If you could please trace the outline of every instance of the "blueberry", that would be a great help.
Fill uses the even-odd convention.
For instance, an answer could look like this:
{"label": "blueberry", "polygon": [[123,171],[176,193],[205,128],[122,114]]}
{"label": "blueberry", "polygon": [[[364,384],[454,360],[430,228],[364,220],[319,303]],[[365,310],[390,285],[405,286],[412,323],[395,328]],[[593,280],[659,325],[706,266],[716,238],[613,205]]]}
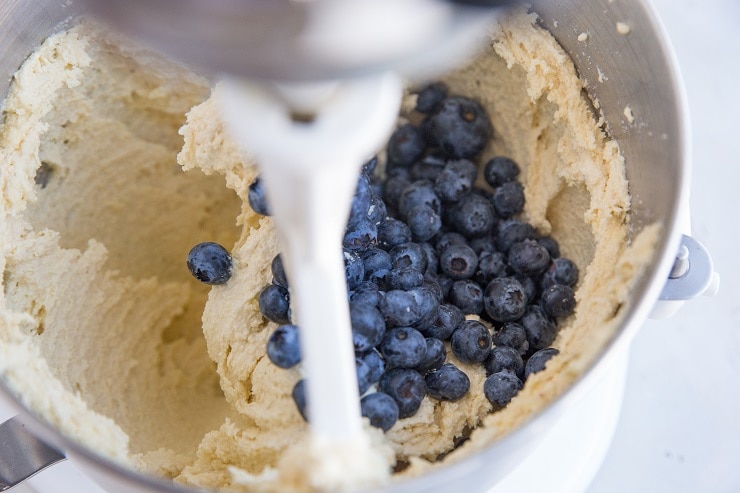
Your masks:
{"label": "blueberry", "polygon": [[421,157],[427,144],[420,129],[410,124],[404,124],[395,130],[391,136],[387,145],[387,153],[389,166],[397,166],[406,167],[410,166]]}
{"label": "blueberry", "polygon": [[410,326],[419,320],[422,314],[414,295],[406,291],[398,290],[391,290],[386,292],[380,301],[379,308],[385,320],[389,327]]}
{"label": "blueberry", "polygon": [[557,326],[553,320],[548,316],[540,306],[534,305],[530,305],[527,309],[524,315],[520,318],[518,322],[525,330],[531,351],[537,351],[549,347],[554,341],[557,335]]}
{"label": "blueberry", "polygon": [[560,352],[554,348],[546,348],[537,351],[529,357],[526,363],[524,371],[524,379],[526,380],[531,374],[539,372],[546,368],[546,364],[551,358]]}
{"label": "blueberry", "polygon": [[364,279],[365,272],[364,271],[364,264],[359,254],[353,251],[345,249],[343,254],[345,269],[345,276],[349,290],[351,290],[358,286]]}
{"label": "blueberry", "polygon": [[522,274],[514,273],[511,277],[519,281],[523,289],[527,299],[527,303],[530,304],[534,302],[537,295],[537,289],[534,280],[531,278]]}
{"label": "blueberry", "polygon": [[[386,291],[390,289],[388,285],[388,278],[390,274],[390,269],[381,269],[369,274],[367,281],[374,283],[378,286],[379,291]],[[381,298],[382,300],[383,293],[381,293]]]}
{"label": "blueberry", "polygon": [[457,307],[451,304],[442,303],[439,307],[437,318],[433,324],[425,329],[424,333],[429,336],[444,341],[450,338],[455,329],[461,325],[465,320],[464,313]]}
{"label": "blueberry", "polygon": [[388,285],[391,289],[405,290],[407,291],[411,289],[422,285],[424,280],[424,275],[419,271],[411,267],[403,267],[401,268],[389,270]]}
{"label": "blueberry", "polygon": [[427,241],[437,234],[441,227],[442,223],[440,216],[428,206],[420,206],[410,209],[407,219],[407,223],[412,234],[413,241]]}
{"label": "blueberry", "polygon": [[573,289],[568,286],[560,284],[554,284],[544,290],[541,296],[541,304],[545,312],[552,317],[557,318],[568,316],[573,313],[576,305],[575,295]]}
{"label": "blueberry", "polygon": [[292,397],[296,405],[297,409],[304,420],[308,421],[308,411],[306,395],[306,383],[305,379],[300,379],[295,385],[292,390]]}
{"label": "blueberry", "polygon": [[378,195],[373,195],[370,201],[370,205],[367,212],[367,218],[371,223],[377,227],[387,216],[387,208],[385,202]]}
{"label": "blueberry", "polygon": [[508,276],[510,272],[509,267],[506,261],[506,257],[503,253],[497,252],[484,252],[479,258],[478,267],[473,277],[473,279],[481,285],[486,286],[491,281],[496,278]]}
{"label": "blueberry", "polygon": [[420,244],[412,242],[405,243],[393,246],[389,251],[392,268],[412,267],[421,272],[425,272],[427,265],[427,259],[423,249]]}
{"label": "blueberry", "polygon": [[379,391],[389,395],[397,402],[399,409],[399,418],[404,418],[412,416],[417,412],[427,391],[424,379],[418,372],[412,369],[402,368],[394,368],[389,370],[381,377],[378,387]]}
{"label": "blueberry", "polygon": [[410,177],[414,180],[429,180],[434,182],[443,170],[447,162],[445,157],[434,154],[429,154],[413,165],[410,169]]}
{"label": "blueberry", "polygon": [[400,195],[398,203],[398,212],[403,219],[408,219],[410,211],[416,207],[423,206],[429,206],[438,216],[442,211],[442,204],[434,189],[433,183],[428,180],[417,180],[406,187]]}
{"label": "blueberry", "polygon": [[455,158],[472,158],[482,151],[492,135],[493,129],[489,118],[482,106],[474,100],[460,96],[453,96],[444,100],[434,113],[429,117],[427,128],[432,141],[446,153]]}
{"label": "blueberry", "polygon": [[273,283],[288,289],[289,286],[286,273],[284,267],[280,253],[273,258],[271,265],[271,270],[273,277]]}
{"label": "blueberry", "polygon": [[525,312],[527,305],[527,297],[523,287],[519,281],[511,277],[493,279],[488,285],[485,290],[483,298],[485,311],[494,321],[501,322],[507,322],[514,321],[521,317]]}
{"label": "blueberry", "polygon": [[535,240],[525,239],[526,240],[513,244],[509,250],[507,258],[509,264],[514,271],[530,277],[538,276],[545,272],[549,266],[551,261],[548,251]]}
{"label": "blueberry", "polygon": [[420,244],[426,258],[427,262],[427,267],[424,273],[432,273],[436,274],[439,269],[439,257],[435,248],[431,244],[426,242],[419,243]]}
{"label": "blueberry", "polygon": [[416,111],[423,113],[431,113],[444,101],[448,93],[448,88],[443,82],[432,82],[419,90],[417,94]]}
{"label": "blueberry", "polygon": [[448,296],[449,301],[466,314],[480,314],[484,308],[484,294],[482,288],[473,280],[466,279],[456,281],[453,283]]}
{"label": "blueberry", "polygon": [[493,404],[501,407],[506,406],[517,393],[522,389],[523,385],[522,381],[510,371],[502,371],[488,376],[484,383],[484,394],[489,401]]}
{"label": "blueberry", "polygon": [[501,156],[497,156],[489,160],[484,167],[484,178],[489,185],[494,188],[506,183],[516,180],[520,173],[520,168],[516,162],[509,158]]}
{"label": "blueberry", "polygon": [[360,173],[353,198],[351,205],[350,213],[348,221],[348,226],[352,226],[363,219],[367,219],[367,215],[373,194],[369,179],[364,173]]}
{"label": "blueberry", "polygon": [[529,346],[526,333],[522,326],[514,322],[510,322],[503,325],[498,331],[493,334],[493,343],[497,346],[505,346],[515,349],[522,356],[528,352]]}
{"label": "blueberry", "polygon": [[436,242],[435,247],[438,254],[445,250],[449,247],[453,245],[467,245],[468,243],[466,238],[462,235],[458,233],[454,232],[446,232],[439,236]]}
{"label": "blueberry", "polygon": [[209,242],[204,242],[196,245],[191,249],[187,257],[187,266],[192,275],[201,282],[211,285],[217,285],[224,284],[230,279],[232,272],[232,260],[227,250],[217,243]]}
{"label": "blueberry", "polygon": [[425,378],[428,395],[435,399],[445,401],[456,401],[461,399],[468,393],[470,386],[470,381],[467,375],[457,367],[450,363],[446,363],[442,367],[435,371],[428,373]]}
{"label": "blueberry", "polygon": [[492,253],[497,252],[496,246],[494,241],[492,237],[487,235],[488,236],[477,237],[470,240],[469,244],[472,249],[480,256],[485,253]]}
{"label": "blueberry", "polygon": [[504,346],[500,346],[492,348],[490,355],[484,362],[484,366],[488,375],[494,374],[504,370],[510,371],[516,375],[521,379],[524,371],[524,362],[522,357],[516,349]]}
{"label": "blueberry", "polygon": [[413,296],[419,311],[419,319],[415,322],[411,324],[414,328],[420,329],[424,329],[428,326],[433,324],[437,317],[439,306],[439,299],[434,291],[422,285],[418,287],[413,288],[408,291]]}
{"label": "blueberry", "polygon": [[385,363],[381,355],[375,348],[363,354],[359,357],[365,362],[369,370],[368,377],[371,385],[378,382],[385,371]]}
{"label": "blueberry", "polygon": [[299,338],[298,327],[291,324],[286,324],[278,327],[270,336],[268,340],[266,354],[272,363],[281,368],[291,368],[300,362],[301,358],[301,351]]}
{"label": "blueberry", "polygon": [[368,177],[372,177],[376,170],[378,163],[378,158],[379,157],[375,156],[369,160],[362,165],[362,173]]}
{"label": "blueberry", "polygon": [[394,218],[388,217],[381,222],[378,227],[378,245],[383,248],[388,249],[396,245],[409,242],[412,240],[412,234],[410,229],[406,223]]}
{"label": "blueberry", "polygon": [[355,360],[357,381],[358,383],[358,390],[360,395],[365,394],[372,384],[370,380],[371,372],[370,368],[364,360],[360,357],[356,357]]}
{"label": "blueberry", "polygon": [[492,201],[496,214],[503,218],[509,218],[523,211],[525,202],[525,198],[523,186],[518,181],[514,181],[501,184],[493,193]]}
{"label": "blueberry", "polygon": [[437,279],[437,282],[440,288],[443,298],[447,298],[450,292],[455,281],[444,275],[440,275]]}
{"label": "blueberry", "polygon": [[553,259],[560,257],[560,248],[558,243],[555,239],[550,236],[544,236],[536,239],[541,245],[547,249],[550,256]]}
{"label": "blueberry", "polygon": [[42,161],[36,171],[34,178],[34,183],[42,189],[46,188],[52,176],[54,175],[55,171],[54,169],[49,163]]}
{"label": "blueberry", "polygon": [[412,182],[409,177],[409,173],[397,168],[392,171],[395,173],[386,180],[383,188],[383,195],[382,197],[388,207],[395,209],[397,209],[399,204],[399,200],[402,193]]}
{"label": "blueberry", "polygon": [[369,217],[365,217],[350,225],[348,225],[343,238],[343,248],[351,250],[364,250],[372,247],[376,245],[378,240],[378,227]]}
{"label": "blueberry", "polygon": [[544,289],[554,284],[560,284],[573,287],[578,282],[579,272],[577,266],[570,259],[560,257],[558,258],[554,258],[547,270],[543,275],[541,279],[541,284]]}
{"label": "blueberry", "polygon": [[461,361],[465,363],[481,363],[487,358],[491,351],[492,347],[492,342],[491,335],[485,325],[478,321],[472,320],[465,320],[453,333],[451,337],[451,348],[454,355]]}
{"label": "blueberry", "polygon": [[380,392],[365,395],[360,402],[361,412],[362,416],[368,418],[371,425],[384,431],[388,431],[395,424],[399,417],[399,407],[395,400],[387,394]]}
{"label": "blueberry", "polygon": [[379,304],[381,296],[380,291],[376,283],[369,281],[363,281],[350,293],[350,301],[360,304],[363,304],[375,307]]}
{"label": "blueberry", "polygon": [[266,196],[266,191],[260,176],[257,176],[249,186],[248,189],[248,201],[251,208],[258,214],[265,216],[271,215],[271,211]]}
{"label": "blueberry", "polygon": [[358,252],[363,261],[365,276],[367,280],[372,273],[383,269],[388,270],[391,268],[391,260],[390,256],[386,251],[379,248],[371,248],[364,251]]}
{"label": "blueberry", "polygon": [[386,327],[384,319],[380,311],[374,306],[352,301],[349,306],[352,331],[352,335],[355,351],[362,352],[369,351],[381,342],[385,334]]}
{"label": "blueberry", "polygon": [[291,322],[290,317],[290,307],[288,290],[280,286],[273,284],[268,285],[260,292],[258,301],[261,313],[267,319],[279,324],[288,324]]}
{"label": "blueberry", "polygon": [[476,165],[472,162],[466,159],[449,161],[435,180],[435,190],[438,196],[445,202],[457,202],[464,196],[470,193],[477,177],[478,170]]}
{"label": "blueberry", "polygon": [[408,327],[396,327],[388,331],[381,342],[378,347],[385,360],[387,366],[394,368],[413,368],[419,365],[423,361],[426,351],[426,342],[424,337],[418,330]]}
{"label": "blueberry", "polygon": [[493,229],[495,222],[495,213],[491,202],[485,198],[477,194],[469,194],[460,199],[453,207],[449,209],[451,225],[456,231],[469,238],[485,235]]}
{"label": "blueberry", "polygon": [[456,280],[471,278],[476,271],[478,264],[478,257],[474,251],[469,245],[457,244],[448,247],[440,253],[440,270],[450,278]]}
{"label": "blueberry", "polygon": [[442,291],[442,289],[438,281],[438,275],[427,272],[424,276],[424,279],[421,285],[426,288],[433,293],[437,303],[442,303],[445,297]]}
{"label": "blueberry", "polygon": [[511,219],[512,220],[502,221],[499,225],[496,236],[496,246],[500,252],[507,254],[512,245],[527,239],[533,239],[537,237],[536,230],[530,224]]}
{"label": "blueberry", "polygon": [[426,340],[426,351],[423,360],[415,369],[423,375],[431,371],[437,370],[445,363],[446,357],[446,351],[445,344],[440,340],[429,336]]}

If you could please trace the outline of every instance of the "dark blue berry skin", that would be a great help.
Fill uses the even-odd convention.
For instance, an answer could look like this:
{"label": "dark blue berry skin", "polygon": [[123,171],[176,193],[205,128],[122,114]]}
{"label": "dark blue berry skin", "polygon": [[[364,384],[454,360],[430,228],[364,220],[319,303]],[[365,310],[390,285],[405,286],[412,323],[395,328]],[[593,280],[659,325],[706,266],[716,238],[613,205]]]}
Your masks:
{"label": "dark blue berry skin", "polygon": [[394,218],[388,217],[381,222],[378,227],[378,245],[385,249],[389,249],[397,245],[409,242],[412,240],[412,234],[410,229],[406,223]]}
{"label": "dark blue berry skin", "polygon": [[469,279],[454,281],[448,295],[448,300],[466,314],[480,314],[484,309],[484,293],[482,288],[474,281]]}
{"label": "dark blue berry skin", "polygon": [[368,177],[364,173],[360,173],[351,206],[350,213],[348,220],[348,226],[352,226],[361,220],[367,219],[367,215],[373,194],[371,185]]}
{"label": "dark blue berry skin", "polygon": [[484,362],[484,366],[488,375],[494,374],[504,370],[508,370],[512,372],[521,379],[523,375],[525,365],[524,361],[518,351],[512,348],[504,346],[493,347],[490,355]]}
{"label": "dark blue berry skin", "polygon": [[518,181],[513,181],[505,183],[494,190],[492,198],[492,202],[496,213],[499,217],[505,218],[509,218],[523,211],[525,203],[525,198],[523,186]]}
{"label": "dark blue berry skin", "polygon": [[369,281],[362,281],[350,294],[350,301],[356,303],[377,307],[381,298],[381,293],[376,283]]}
{"label": "dark blue berry skin", "polygon": [[558,258],[554,258],[551,264],[543,275],[540,282],[542,287],[545,288],[552,286],[554,284],[560,284],[573,287],[578,282],[579,272],[577,266],[570,259],[560,257]]}
{"label": "dark blue berry skin", "polygon": [[526,333],[522,326],[514,322],[510,322],[503,325],[498,331],[494,333],[492,338],[493,344],[500,347],[503,346],[509,347],[514,349],[522,356],[528,352],[529,346]]}
{"label": "dark blue berry skin", "polygon": [[439,299],[434,291],[422,285],[418,287],[410,289],[408,292],[413,296],[418,307],[420,316],[418,320],[411,324],[414,328],[420,329],[424,329],[435,322],[438,314],[439,304]]}
{"label": "dark blue berry skin", "polygon": [[379,428],[385,432],[392,428],[399,417],[399,407],[395,400],[390,396],[381,392],[376,392],[365,396],[360,400],[361,415],[368,418],[373,427]]}
{"label": "dark blue berry skin", "polygon": [[445,363],[446,357],[446,351],[445,344],[439,339],[431,337],[426,337],[426,350],[425,355],[421,363],[415,368],[420,374],[425,375],[429,372],[439,369]]}
{"label": "dark blue berry skin", "polygon": [[280,254],[277,254],[273,259],[271,266],[271,270],[273,277],[273,283],[288,289],[289,286],[286,273],[284,267]]}
{"label": "dark blue berry skin", "polygon": [[421,157],[426,147],[426,143],[421,130],[410,124],[405,124],[396,129],[390,137],[387,147],[387,155],[390,166],[409,167]]}
{"label": "dark blue berry skin", "polygon": [[544,348],[531,355],[527,361],[524,371],[524,377],[525,381],[531,374],[544,370],[548,361],[555,355],[559,354],[558,350],[554,348]]}
{"label": "dark blue berry skin", "polygon": [[511,277],[497,278],[491,281],[485,289],[483,298],[485,311],[495,322],[509,322],[517,320],[524,314],[527,307],[527,297],[523,287],[519,281]]}
{"label": "dark blue berry skin", "polygon": [[447,86],[441,82],[433,82],[420,89],[417,94],[416,111],[423,113],[430,113],[437,109],[447,96],[448,92]]}
{"label": "dark blue berry skin", "polygon": [[399,198],[398,205],[398,212],[401,218],[407,219],[411,210],[420,206],[429,206],[436,214],[440,215],[442,211],[442,205],[440,199],[435,192],[433,183],[428,180],[416,180],[404,189]]}
{"label": "dark blue berry skin", "polygon": [[270,216],[271,212],[266,195],[266,191],[260,176],[257,176],[248,188],[248,201],[251,208],[258,214],[265,216]]}
{"label": "dark blue berry skin", "polygon": [[497,252],[485,252],[479,256],[478,268],[472,278],[482,286],[486,286],[491,281],[496,278],[509,276],[510,270],[506,260],[506,256],[501,253],[496,251]]}
{"label": "dark blue berry skin", "polygon": [[501,407],[506,406],[511,400],[523,387],[523,383],[516,375],[509,371],[503,371],[488,376],[484,383],[484,395],[493,405]]}
{"label": "dark blue berry skin", "polygon": [[550,236],[546,236],[537,238],[538,243],[547,249],[550,256],[553,259],[560,257],[560,248],[558,243],[555,239]]}
{"label": "dark blue berry skin", "polygon": [[534,280],[530,277],[518,273],[514,273],[511,277],[519,281],[523,288],[525,294],[527,298],[527,303],[531,304],[535,302],[537,295],[537,288]]}
{"label": "dark blue berry skin", "polygon": [[484,177],[486,181],[490,186],[495,188],[512,181],[516,180],[520,173],[520,168],[516,162],[509,158],[501,156],[497,156],[489,160],[484,167]]}
{"label": "dark blue berry skin", "polygon": [[368,281],[376,284],[381,292],[386,291],[390,289],[388,285],[388,278],[390,274],[390,269],[381,269],[371,273],[368,277]]}
{"label": "dark blue berry skin", "polygon": [[291,322],[290,317],[290,306],[288,290],[280,286],[273,284],[269,284],[260,292],[259,299],[259,305],[262,315],[269,320],[279,324],[288,324]]}
{"label": "dark blue berry skin", "polygon": [[434,154],[429,154],[413,165],[410,169],[410,176],[412,180],[429,180],[434,182],[442,171],[447,162],[445,157]]}
{"label": "dark blue berry skin", "polygon": [[376,245],[378,241],[378,227],[369,217],[365,217],[347,227],[343,240],[343,248],[351,250],[364,250],[372,247]]}
{"label": "dark blue berry skin", "polygon": [[424,379],[421,374],[412,369],[402,368],[394,368],[389,370],[381,377],[378,387],[379,391],[389,395],[395,400],[399,408],[399,419],[413,416],[418,410],[426,393],[426,385]]}
{"label": "dark blue berry skin", "polygon": [[477,166],[472,162],[466,159],[449,161],[435,180],[435,190],[438,196],[445,202],[457,202],[464,196],[470,193],[477,177]]}
{"label": "dark blue berry skin", "polygon": [[419,243],[420,244],[427,260],[427,269],[425,270],[425,274],[428,273],[436,274],[439,270],[439,257],[435,248],[431,244],[426,242]]}
{"label": "dark blue berry skin", "polygon": [[394,174],[387,179],[383,187],[383,195],[382,197],[385,202],[387,207],[398,210],[399,200],[402,193],[412,182],[408,174],[405,170],[396,168],[392,170]]}
{"label": "dark blue berry skin", "polygon": [[480,256],[485,253],[492,253],[497,252],[496,246],[494,241],[491,236],[488,235],[486,236],[474,238],[470,240],[469,244],[474,251]]}
{"label": "dark blue berry skin", "polygon": [[363,261],[365,276],[367,280],[372,273],[381,270],[387,270],[391,269],[391,260],[390,255],[386,251],[379,248],[371,248],[359,253]]}
{"label": "dark blue berry skin", "polygon": [[381,355],[375,348],[359,356],[369,368],[368,379],[371,385],[378,382],[385,371],[385,363]]}
{"label": "dark blue berry skin", "polygon": [[371,223],[377,227],[387,216],[387,208],[385,202],[378,195],[373,195],[370,202],[370,205],[367,212],[367,218]]}
{"label": "dark blue berry skin", "polygon": [[511,246],[508,253],[507,259],[509,264],[514,271],[529,277],[537,277],[546,271],[551,262],[549,252],[535,240],[526,239]]}
{"label": "dark blue berry skin", "polygon": [[437,318],[433,324],[425,329],[424,333],[428,336],[444,341],[449,339],[454,331],[465,321],[464,313],[457,307],[451,304],[444,303],[440,305]]}
{"label": "dark blue berry skin", "polygon": [[574,292],[572,288],[568,286],[560,284],[554,284],[544,290],[541,296],[541,305],[545,312],[552,317],[556,318],[565,317],[573,313],[575,309],[576,303]]}
{"label": "dark blue berry skin", "polygon": [[455,232],[445,232],[439,236],[436,242],[435,247],[438,254],[442,254],[440,253],[453,245],[468,245],[467,239],[459,233]]}
{"label": "dark blue berry skin", "polygon": [[490,201],[483,197],[477,194],[469,194],[458,201],[455,206],[449,209],[451,225],[456,231],[469,238],[483,236],[490,232],[494,227],[496,218],[494,210]]}
{"label": "dark blue berry skin", "polygon": [[442,303],[444,299],[444,295],[438,281],[438,276],[434,274],[427,272],[424,276],[424,280],[422,286],[430,290],[434,295],[438,303]]}
{"label": "dark blue berry skin", "polygon": [[461,244],[454,244],[440,252],[440,270],[446,275],[454,280],[467,279],[471,278],[475,273],[478,266],[478,257],[475,252],[470,246]]}
{"label": "dark blue berry skin", "polygon": [[388,285],[390,289],[404,290],[407,291],[411,289],[422,285],[424,280],[424,275],[419,271],[411,267],[402,267],[404,268],[392,269],[389,272],[388,281]]}
{"label": "dark blue berry skin", "polygon": [[301,361],[301,350],[297,325],[287,324],[278,327],[270,336],[268,340],[266,353],[272,363],[281,368],[291,368]]}
{"label": "dark blue berry skin", "polygon": [[536,230],[529,224],[513,219],[500,222],[499,224],[496,236],[496,245],[498,250],[507,255],[509,250],[513,244],[520,242],[526,239],[533,239],[537,237]]}
{"label": "dark blue berry skin", "polygon": [[296,405],[298,411],[305,421],[309,421],[308,416],[308,412],[306,394],[306,382],[304,378],[296,383],[292,390],[292,397]]}
{"label": "dark blue berry skin", "polygon": [[450,363],[446,363],[442,367],[435,371],[429,373],[425,376],[425,380],[428,395],[437,400],[454,402],[461,399],[468,393],[470,386],[470,381],[467,375],[457,367]]}
{"label": "dark blue berry skin", "polygon": [[386,326],[385,321],[380,311],[374,306],[352,301],[349,306],[353,341],[355,351],[360,352],[365,352],[370,350],[379,344],[382,340],[385,334]]}
{"label": "dark blue berry skin", "polygon": [[217,243],[209,242],[204,242],[198,244],[191,249],[187,258],[187,266],[192,275],[201,282],[211,285],[219,285],[224,284],[230,279],[232,272],[232,260],[227,250]]}
{"label": "dark blue berry skin", "polygon": [[363,261],[359,254],[353,251],[345,249],[344,252],[345,276],[347,283],[348,289],[352,290],[358,286],[364,279],[365,274]]}
{"label": "dark blue berry skin", "polygon": [[362,358],[356,357],[355,359],[356,369],[356,373],[358,384],[358,390],[360,395],[363,395],[369,389],[372,384],[370,381],[370,375],[371,371],[369,366],[367,364]]}
{"label": "dark blue berry skin", "polygon": [[474,100],[460,96],[454,96],[446,98],[427,121],[426,128],[432,141],[447,154],[452,157],[469,159],[474,157],[481,152],[493,134],[493,128],[489,118],[482,106]]}
{"label": "dark blue berry skin", "polygon": [[398,268],[411,267],[421,272],[425,272],[427,267],[427,259],[423,249],[419,243],[409,242],[397,245],[396,245],[389,250],[392,268]]}
{"label": "dark blue berry skin", "polygon": [[423,360],[426,353],[426,342],[424,337],[418,330],[408,327],[397,327],[388,331],[379,345],[379,349],[385,360],[387,366],[393,368],[413,368],[419,365]]}
{"label": "dark blue berry skin", "polygon": [[446,276],[442,275],[438,277],[437,282],[439,286],[442,293],[443,298],[447,298],[450,292],[455,281]]}
{"label": "dark blue berry skin", "polygon": [[424,205],[412,208],[407,217],[407,223],[412,234],[412,240],[419,242],[424,242],[435,236],[439,231],[442,225],[442,221],[439,215],[429,207]]}
{"label": "dark blue berry skin", "polygon": [[391,290],[386,292],[380,301],[379,308],[386,322],[388,327],[397,327],[410,326],[416,322],[421,318],[421,311],[413,294],[406,291],[398,290]]}
{"label": "dark blue berry skin", "polygon": [[487,328],[480,322],[473,320],[465,320],[453,333],[451,337],[451,348],[454,355],[462,362],[471,364],[478,363],[482,363],[490,354],[492,347],[492,342],[491,335]]}
{"label": "dark blue berry skin", "polygon": [[379,157],[375,156],[362,165],[362,173],[366,175],[368,178],[372,177],[375,173],[378,163],[378,158]]}
{"label": "dark blue berry skin", "polygon": [[518,323],[523,327],[526,333],[531,352],[537,351],[549,347],[554,341],[557,335],[557,325],[544,311],[539,305],[530,305],[523,316],[519,319]]}

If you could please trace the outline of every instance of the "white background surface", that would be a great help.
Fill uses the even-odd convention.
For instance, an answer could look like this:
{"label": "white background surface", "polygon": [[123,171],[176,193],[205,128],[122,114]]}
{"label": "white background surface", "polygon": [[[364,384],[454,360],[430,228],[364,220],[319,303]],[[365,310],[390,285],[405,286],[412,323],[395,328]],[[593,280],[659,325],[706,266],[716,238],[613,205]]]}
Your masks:
{"label": "white background surface", "polygon": [[[709,248],[722,281],[719,296],[691,301],[671,320],[647,322],[634,342],[630,360],[626,395],[616,437],[604,463],[587,493],[649,492],[654,493],[740,493],[740,285],[740,82],[740,0],[653,0],[674,45],[688,95],[693,133],[693,153],[694,169],[691,204],[693,235]],[[35,479],[42,483],[54,468]],[[51,491],[67,491],[58,484]],[[6,417],[6,411],[0,408],[0,418]]]}

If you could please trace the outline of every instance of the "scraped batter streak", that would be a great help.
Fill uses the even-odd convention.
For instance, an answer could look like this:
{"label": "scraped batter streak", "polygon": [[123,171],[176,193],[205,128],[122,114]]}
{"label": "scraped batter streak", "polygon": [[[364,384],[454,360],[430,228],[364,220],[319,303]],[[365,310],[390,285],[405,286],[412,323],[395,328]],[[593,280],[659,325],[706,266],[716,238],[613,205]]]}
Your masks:
{"label": "scraped batter streak", "polygon": [[[223,128],[208,82],[146,50],[137,49],[85,23],[47,40],[20,69],[3,108],[0,132],[0,225],[4,290],[0,300],[0,371],[22,400],[63,432],[117,460],[185,484],[284,491],[362,486],[301,460],[307,428],[289,395],[299,373],[275,368],[264,355],[265,343],[274,326],[259,315],[258,292],[271,279],[270,260],[278,252],[271,220],[257,216],[247,205],[246,189],[256,174],[254,163],[245,162]],[[483,369],[458,363],[471,377],[471,393],[454,404],[425,399],[417,415],[400,421],[385,435],[372,429],[375,445],[386,453],[387,463],[376,465],[375,482],[387,482],[396,459],[411,463],[401,475],[420,474],[451,449],[456,438],[474,427],[470,440],[442,460],[452,462],[486,445],[522,422],[562,392],[589,365],[615,332],[632,286],[651,257],[659,227],[648,227],[628,245],[629,196],[619,145],[605,138],[581,93],[582,85],[570,60],[547,32],[534,25],[534,16],[517,13],[494,28],[492,49],[466,68],[446,78],[453,91],[480,98],[491,116],[497,132],[483,159],[503,153],[522,163],[527,198],[526,219],[559,241],[564,254],[576,261],[581,271],[576,314],[565,321],[555,346],[562,350],[503,411],[492,414],[483,393]],[[235,269],[229,284],[209,288],[193,281],[183,263],[189,249],[200,241],[218,241],[232,251]],[[51,170],[44,188],[33,180],[43,162]]]}

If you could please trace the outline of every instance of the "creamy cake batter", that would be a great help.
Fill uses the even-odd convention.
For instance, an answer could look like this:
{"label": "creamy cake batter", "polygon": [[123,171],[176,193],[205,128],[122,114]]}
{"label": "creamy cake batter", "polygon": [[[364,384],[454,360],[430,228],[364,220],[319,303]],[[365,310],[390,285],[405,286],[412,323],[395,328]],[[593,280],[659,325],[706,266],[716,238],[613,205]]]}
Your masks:
{"label": "creamy cake batter", "polygon": [[[188,485],[278,491],[349,488],[392,481],[393,477],[415,475],[440,462],[454,461],[485,446],[520,424],[562,392],[588,366],[614,334],[633,285],[651,256],[659,227],[648,227],[630,243],[628,187],[619,146],[604,134],[601,121],[592,114],[573,64],[549,33],[536,26],[534,16],[518,12],[494,26],[491,47],[467,67],[445,78],[452,92],[476,97],[484,104],[494,124],[495,137],[481,159],[504,153],[522,164],[527,202],[524,219],[559,240],[563,254],[576,262],[580,270],[576,314],[563,321],[555,345],[562,353],[548,362],[547,370],[529,378],[522,392],[503,410],[493,414],[483,392],[484,369],[455,362],[471,377],[471,392],[459,402],[437,402],[426,397],[417,415],[400,421],[387,433],[369,430],[386,460],[360,481],[324,471],[302,459],[307,428],[289,394],[300,373],[276,368],[264,355],[266,340],[276,326],[262,318],[256,301],[260,290],[271,279],[270,262],[278,250],[271,219],[258,216],[247,204],[247,187],[257,173],[255,163],[243,157],[223,127],[209,81],[85,22],[46,41],[19,70],[4,105],[0,130],[0,230],[4,292],[0,298],[0,370],[21,401],[66,434],[120,462]],[[210,287],[193,281],[184,264],[188,250],[200,241],[216,241],[230,249],[236,269],[227,285]],[[456,439],[472,430],[469,440],[452,452]],[[390,473],[398,461],[411,464],[399,474]]]}

